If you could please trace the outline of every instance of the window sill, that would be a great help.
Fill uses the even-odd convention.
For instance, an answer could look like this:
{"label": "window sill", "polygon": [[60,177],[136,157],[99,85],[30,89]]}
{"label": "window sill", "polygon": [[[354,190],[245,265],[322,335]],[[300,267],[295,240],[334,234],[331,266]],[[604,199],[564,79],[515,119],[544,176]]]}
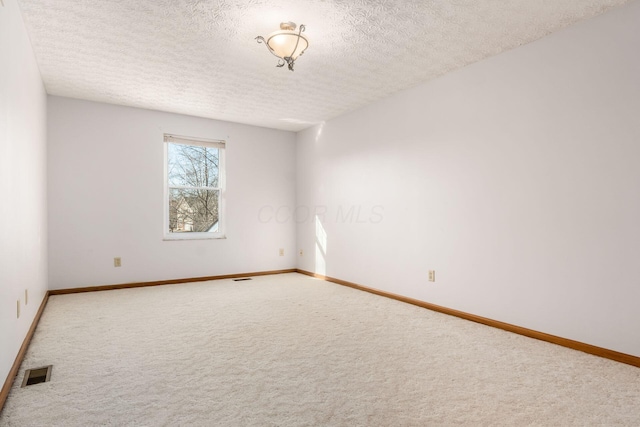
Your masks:
{"label": "window sill", "polygon": [[226,239],[226,236],[222,235],[212,236],[199,235],[171,236],[167,236],[165,235],[162,240],[165,241],[175,241],[198,240],[215,240]]}

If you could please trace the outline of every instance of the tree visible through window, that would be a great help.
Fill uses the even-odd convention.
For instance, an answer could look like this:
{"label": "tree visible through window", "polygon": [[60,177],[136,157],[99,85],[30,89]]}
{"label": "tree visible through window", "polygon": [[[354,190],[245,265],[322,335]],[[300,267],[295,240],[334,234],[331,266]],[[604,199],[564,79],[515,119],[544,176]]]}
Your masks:
{"label": "tree visible through window", "polygon": [[[221,198],[223,175],[222,155],[224,150],[224,143],[215,141],[208,142],[177,137],[165,135],[167,155],[167,167],[166,171],[168,212],[168,233],[174,235],[178,233],[212,233],[221,234]],[[216,237],[211,234],[203,237]]]}

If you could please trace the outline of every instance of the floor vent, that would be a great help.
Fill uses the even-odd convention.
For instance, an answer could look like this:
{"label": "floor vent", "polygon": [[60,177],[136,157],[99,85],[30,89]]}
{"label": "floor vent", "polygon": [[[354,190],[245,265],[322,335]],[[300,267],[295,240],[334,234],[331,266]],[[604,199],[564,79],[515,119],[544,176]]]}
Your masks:
{"label": "floor vent", "polygon": [[33,369],[29,369],[25,371],[24,378],[22,383],[22,387],[45,382],[49,381],[51,376],[52,364],[47,366]]}
{"label": "floor vent", "polygon": [[238,279],[233,279],[233,281],[244,281],[253,280],[250,278],[236,278]]}

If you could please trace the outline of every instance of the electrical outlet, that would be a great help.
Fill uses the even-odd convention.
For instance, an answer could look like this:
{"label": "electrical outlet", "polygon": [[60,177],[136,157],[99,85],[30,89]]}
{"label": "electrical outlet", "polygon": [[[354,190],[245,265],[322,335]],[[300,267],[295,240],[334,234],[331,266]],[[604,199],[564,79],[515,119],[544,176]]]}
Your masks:
{"label": "electrical outlet", "polygon": [[119,257],[115,257],[114,260],[114,267],[121,267],[121,258]]}
{"label": "electrical outlet", "polygon": [[303,256],[303,249],[300,249],[299,251],[299,255],[302,256]]}
{"label": "electrical outlet", "polygon": [[28,289],[25,289],[25,305],[29,304],[28,303]]}
{"label": "electrical outlet", "polygon": [[428,280],[431,282],[435,282],[435,270],[429,270],[428,275]]}
{"label": "electrical outlet", "polygon": [[17,315],[18,320],[20,316],[20,300],[17,300],[17,311],[16,313]]}
{"label": "electrical outlet", "polygon": [[279,256],[284,256],[284,250],[285,249],[281,248],[279,250]]}

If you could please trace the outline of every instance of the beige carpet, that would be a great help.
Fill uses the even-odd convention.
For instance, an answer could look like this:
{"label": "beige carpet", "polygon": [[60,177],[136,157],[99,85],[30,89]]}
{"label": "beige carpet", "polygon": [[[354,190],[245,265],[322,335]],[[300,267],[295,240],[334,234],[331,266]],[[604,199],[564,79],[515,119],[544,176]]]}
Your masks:
{"label": "beige carpet", "polygon": [[[99,425],[130,426],[334,426],[543,425],[547,426],[640,425],[640,369],[574,351],[297,274],[258,277],[246,282],[220,281],[57,296],[51,297],[0,418],[1,426],[80,426]],[[19,388],[24,369],[53,363],[52,382]]]}

